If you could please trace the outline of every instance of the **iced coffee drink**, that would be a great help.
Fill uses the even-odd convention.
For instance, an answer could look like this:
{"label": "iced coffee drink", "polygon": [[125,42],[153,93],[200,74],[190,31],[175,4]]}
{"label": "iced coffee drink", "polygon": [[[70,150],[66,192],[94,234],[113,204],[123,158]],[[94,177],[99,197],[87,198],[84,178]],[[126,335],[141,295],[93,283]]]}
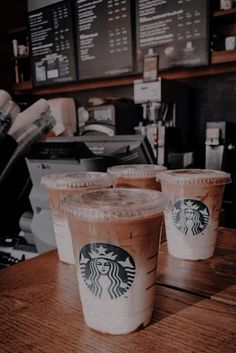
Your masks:
{"label": "iced coffee drink", "polygon": [[173,256],[182,259],[196,260],[205,259],[212,257],[215,249],[219,219],[219,212],[221,207],[224,189],[225,184],[230,182],[230,175],[224,172],[212,170],[190,169],[183,169],[179,170],[173,170],[167,171],[160,175],[162,191],[168,196],[169,204],[165,212],[165,222],[168,251]]}
{"label": "iced coffee drink", "polygon": [[112,186],[112,178],[107,173],[95,172],[72,172],[74,173],[54,174],[43,176],[41,183],[47,187],[52,214],[54,231],[59,259],[63,262],[71,264],[75,263],[72,245],[71,236],[66,217],[61,207],[61,200],[67,196],[78,192],[87,188],[107,188]]}
{"label": "iced coffee drink", "polygon": [[87,191],[64,199],[63,208],[68,216],[69,227],[71,231],[76,263],[81,300],[85,322],[90,327],[103,333],[118,334],[126,334],[145,326],[151,321],[155,294],[155,283],[160,232],[163,217],[162,213],[166,201],[161,192],[141,189],[116,188],[118,189],[102,189],[94,191]]}
{"label": "iced coffee drink", "polygon": [[158,174],[162,171],[166,170],[166,167],[157,165],[141,164],[134,164],[130,165],[121,165],[110,167],[106,171],[114,177],[114,186],[116,187],[139,188],[143,188],[157,190],[161,190],[160,183],[158,179]]}

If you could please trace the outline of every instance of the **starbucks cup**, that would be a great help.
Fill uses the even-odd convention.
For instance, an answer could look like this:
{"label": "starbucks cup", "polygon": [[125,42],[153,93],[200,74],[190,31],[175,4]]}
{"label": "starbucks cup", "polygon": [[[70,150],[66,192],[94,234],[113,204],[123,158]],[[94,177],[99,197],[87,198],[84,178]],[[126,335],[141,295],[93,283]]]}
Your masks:
{"label": "starbucks cup", "polygon": [[47,187],[52,214],[54,231],[59,259],[63,262],[70,264],[74,264],[75,263],[72,245],[71,236],[66,217],[61,207],[61,199],[67,196],[78,192],[87,188],[107,188],[112,186],[112,178],[107,173],[97,172],[73,172],[71,173],[45,175],[40,182]]}
{"label": "starbucks cup", "polygon": [[231,181],[230,175],[224,172],[213,170],[191,169],[181,169],[179,170],[170,170],[162,173],[160,176],[162,191],[167,194],[170,203],[165,212],[165,222],[168,251],[173,256],[182,259],[196,260],[205,259],[212,257],[214,253],[217,235],[218,224],[224,189],[225,184]]}
{"label": "starbucks cup", "polygon": [[91,328],[104,333],[117,334],[126,334],[145,326],[151,321],[155,294],[155,283],[159,242],[163,208],[166,202],[161,192],[139,189],[115,188],[117,189],[103,189],[88,191],[63,199],[63,208],[67,214],[74,248],[80,294],[85,322]]}
{"label": "starbucks cup", "polygon": [[129,165],[121,165],[110,167],[106,171],[114,177],[114,186],[116,187],[139,188],[143,188],[157,190],[161,190],[160,183],[158,179],[158,173],[162,172],[167,169],[166,167],[157,165],[145,164],[133,164]]}

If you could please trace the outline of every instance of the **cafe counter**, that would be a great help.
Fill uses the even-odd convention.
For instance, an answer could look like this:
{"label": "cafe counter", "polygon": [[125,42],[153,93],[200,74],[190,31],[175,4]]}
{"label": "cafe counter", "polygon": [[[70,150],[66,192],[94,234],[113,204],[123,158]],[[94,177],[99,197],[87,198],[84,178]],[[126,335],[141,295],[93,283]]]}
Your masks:
{"label": "cafe counter", "polygon": [[156,301],[152,321],[146,328],[127,335],[107,335],[96,332],[88,328],[84,322],[78,289],[75,266],[64,264],[58,260],[56,251],[49,252],[13,266],[0,270],[0,353],[7,353],[96,353],[120,353],[132,351],[136,353],[162,352],[175,353],[199,352],[204,353],[229,353],[236,352],[236,230],[221,228],[218,234],[218,240],[215,256],[211,259],[199,261],[192,261],[180,260],[168,255],[166,243],[161,244],[158,262],[158,272],[156,284]]}

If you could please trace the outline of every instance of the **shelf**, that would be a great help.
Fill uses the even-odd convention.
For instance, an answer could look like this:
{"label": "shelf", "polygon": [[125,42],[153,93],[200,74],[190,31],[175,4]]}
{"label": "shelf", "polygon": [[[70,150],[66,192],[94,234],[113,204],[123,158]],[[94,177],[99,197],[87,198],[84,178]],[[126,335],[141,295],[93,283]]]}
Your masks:
{"label": "shelf", "polygon": [[32,89],[32,82],[30,81],[23,81],[25,82],[15,83],[14,86],[14,93],[17,94],[23,94],[28,91],[31,91]]}
{"label": "shelf", "polygon": [[230,63],[235,62],[234,64],[236,67],[236,50],[230,50],[226,51],[222,51],[214,52],[212,53],[211,62],[213,64],[227,63],[232,62]]}
{"label": "shelf", "polygon": [[231,15],[236,15],[236,7],[226,10],[221,10],[213,12],[212,17],[215,18],[223,17],[227,16],[227,17]]}
{"label": "shelf", "polygon": [[23,27],[16,28],[9,31],[8,30],[8,35],[10,35],[10,36],[24,32],[28,31],[27,30],[27,27],[25,26],[21,26]]}
{"label": "shelf", "polygon": [[228,10],[223,10],[217,11],[212,14],[212,19],[214,24],[215,21],[215,25],[217,25],[218,27],[219,24],[224,25],[222,24],[228,25],[236,22],[236,7],[233,8]]}
{"label": "shelf", "polygon": [[17,60],[23,60],[31,58],[30,57],[30,55],[28,54],[26,55],[22,55],[14,56],[10,59],[14,60],[12,61]]}
{"label": "shelf", "polygon": [[[83,91],[96,89],[103,88],[108,88],[115,87],[132,85],[136,79],[142,79],[142,75],[137,75],[135,76],[123,77],[104,80],[100,80],[85,82],[70,83],[58,86],[37,88],[33,88],[30,81],[15,84],[14,89],[15,94],[21,95],[25,93],[35,95],[35,96],[44,95],[75,93]],[[213,52],[211,61],[214,65],[207,66],[195,68],[184,69],[176,71],[162,72],[160,75],[161,77],[172,80],[178,80],[192,78],[203,77],[221,74],[228,73],[236,72],[236,50],[231,51]]]}
{"label": "shelf", "polygon": [[104,80],[84,82],[69,83],[58,86],[55,85],[52,87],[33,88],[31,82],[20,83],[20,87],[18,84],[15,84],[14,89],[16,94],[22,94],[22,91],[27,90],[32,90],[33,95],[44,95],[62,93],[73,93],[81,91],[96,89],[101,88],[108,88],[113,87],[124,86],[133,84],[133,81],[142,78],[139,76],[130,76],[128,77],[124,77]]}

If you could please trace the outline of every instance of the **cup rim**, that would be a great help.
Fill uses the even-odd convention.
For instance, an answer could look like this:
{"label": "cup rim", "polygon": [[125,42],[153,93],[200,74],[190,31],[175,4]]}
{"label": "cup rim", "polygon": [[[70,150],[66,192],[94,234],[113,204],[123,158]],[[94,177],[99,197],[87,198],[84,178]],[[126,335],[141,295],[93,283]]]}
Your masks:
{"label": "cup rim", "polygon": [[87,190],[76,194],[65,197],[62,201],[62,208],[66,214],[71,215],[77,219],[85,219],[91,221],[102,221],[106,220],[113,221],[117,221],[139,219],[143,219],[162,214],[167,204],[168,200],[164,193],[147,189],[129,188],[118,188],[104,189],[99,189]]}
{"label": "cup rim", "polygon": [[156,177],[157,174],[166,170],[168,169],[165,166],[152,164],[130,164],[126,165],[118,165],[107,168],[107,172],[110,174],[114,177],[118,177],[137,178],[145,178],[149,177],[151,178]]}
{"label": "cup rim", "polygon": [[50,174],[43,176],[41,180],[41,184],[46,186],[49,189],[53,189],[64,190],[70,188],[76,188],[97,187],[95,188],[102,187],[111,187],[113,183],[113,179],[108,173],[102,172],[97,172],[88,171],[84,172],[78,172],[56,173]]}
{"label": "cup rim", "polygon": [[177,169],[173,170],[169,170],[165,172],[158,174],[158,180],[162,182],[177,184],[206,184],[219,185],[223,185],[227,184],[231,182],[231,175],[228,173],[222,171],[206,169]]}

